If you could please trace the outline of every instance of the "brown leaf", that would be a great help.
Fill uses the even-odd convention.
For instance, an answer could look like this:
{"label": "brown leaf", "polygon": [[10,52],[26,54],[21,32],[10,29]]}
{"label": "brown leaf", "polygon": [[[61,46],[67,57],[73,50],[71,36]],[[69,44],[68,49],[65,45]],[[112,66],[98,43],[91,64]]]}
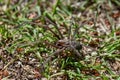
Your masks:
{"label": "brown leaf", "polygon": [[88,46],[95,47],[93,48],[98,47],[98,45],[96,41],[92,41],[88,44],[90,45]]}
{"label": "brown leaf", "polygon": [[98,32],[94,31],[95,32],[91,32],[91,35],[98,36]]}
{"label": "brown leaf", "polygon": [[36,78],[40,78],[42,75],[36,70],[34,70],[34,77]]}
{"label": "brown leaf", "polygon": [[0,73],[0,80],[2,79],[3,75],[1,74],[3,74],[1,70]]}
{"label": "brown leaf", "polygon": [[16,51],[20,53],[20,52],[24,51],[24,48],[17,48]]}
{"label": "brown leaf", "polygon": [[110,23],[108,20],[109,19],[105,19],[105,23],[107,27],[108,25],[109,27]]}
{"label": "brown leaf", "polygon": [[95,23],[93,21],[89,21],[88,24],[89,25],[93,25]]}
{"label": "brown leaf", "polygon": [[86,75],[89,75],[100,76],[100,74],[97,70],[93,69],[92,70],[86,69],[88,70],[82,70],[82,73]]}
{"label": "brown leaf", "polygon": [[3,76],[7,77],[9,74],[10,73],[6,70],[3,71]]}
{"label": "brown leaf", "polygon": [[35,12],[34,13],[30,13],[28,16],[29,19],[32,19],[36,17],[37,15]]}
{"label": "brown leaf", "polygon": [[118,13],[113,13],[112,17],[115,18],[116,18],[120,17],[120,12],[116,12]]}
{"label": "brown leaf", "polygon": [[120,35],[120,31],[116,31],[115,33],[118,37]]}

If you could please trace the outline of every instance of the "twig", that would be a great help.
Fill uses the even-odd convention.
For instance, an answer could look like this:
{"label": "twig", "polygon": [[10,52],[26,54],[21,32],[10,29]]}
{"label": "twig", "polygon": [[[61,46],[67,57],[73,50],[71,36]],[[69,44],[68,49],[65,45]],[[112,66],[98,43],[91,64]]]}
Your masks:
{"label": "twig", "polygon": [[47,80],[49,80],[54,77],[61,75],[62,75],[66,72],[58,72],[58,73],[51,75],[49,79]]}
{"label": "twig", "polygon": [[5,70],[9,65],[13,63],[16,59],[12,59],[7,65],[6,64],[2,70]]}

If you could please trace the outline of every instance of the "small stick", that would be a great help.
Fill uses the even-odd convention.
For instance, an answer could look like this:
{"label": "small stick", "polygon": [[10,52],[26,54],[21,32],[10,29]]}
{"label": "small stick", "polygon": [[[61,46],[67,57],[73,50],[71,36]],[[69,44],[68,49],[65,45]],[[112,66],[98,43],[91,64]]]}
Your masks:
{"label": "small stick", "polygon": [[9,63],[8,61],[8,64],[4,66],[5,67],[1,70],[4,70],[16,60],[14,59],[12,59],[12,61],[11,59]]}

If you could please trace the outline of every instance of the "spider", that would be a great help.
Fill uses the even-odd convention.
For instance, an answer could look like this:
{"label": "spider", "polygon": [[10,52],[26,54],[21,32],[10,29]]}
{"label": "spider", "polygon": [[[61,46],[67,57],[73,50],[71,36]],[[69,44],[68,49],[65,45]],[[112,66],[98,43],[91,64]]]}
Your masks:
{"label": "spider", "polygon": [[[59,34],[59,37],[54,31],[53,32],[51,28],[47,27],[44,28],[46,28],[54,34],[54,36],[58,38],[58,40],[55,45],[54,47],[55,47],[58,49],[50,55],[49,56],[43,63],[42,66],[44,67],[51,59],[54,55],[57,55],[62,52],[66,50],[67,50],[74,54],[79,58],[83,58],[83,54],[81,53],[80,52],[81,48],[82,50],[82,44],[78,41],[75,40],[75,36],[78,31],[79,27],[83,26],[83,24],[76,28],[75,29],[73,35],[71,33],[71,27],[69,27],[69,29],[66,27],[65,27],[68,32],[68,36],[67,39],[65,39],[60,30],[59,29],[59,28],[56,23],[56,22],[48,18],[47,17],[47,22],[49,22],[49,23],[54,25],[57,30]],[[47,41],[46,44],[49,44]]]}
{"label": "spider", "polygon": [[82,58],[83,57],[81,53],[80,55],[80,51],[82,48],[82,44],[81,43],[77,41],[63,40],[59,40],[56,45],[58,49],[54,52],[47,58],[45,62],[43,62],[44,65],[50,61],[50,60],[53,56],[58,54],[65,50],[68,50],[72,52],[76,55],[78,56],[76,57]]}

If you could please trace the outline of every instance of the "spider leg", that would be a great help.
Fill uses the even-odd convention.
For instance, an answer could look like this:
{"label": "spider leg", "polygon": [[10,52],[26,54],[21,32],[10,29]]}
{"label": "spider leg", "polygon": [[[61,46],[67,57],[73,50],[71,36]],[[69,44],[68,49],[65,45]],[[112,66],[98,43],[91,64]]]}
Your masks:
{"label": "spider leg", "polygon": [[76,34],[78,33],[80,28],[84,26],[84,25],[88,23],[89,19],[87,22],[83,22],[82,24],[82,22],[78,24],[80,24],[75,30],[72,37],[73,37],[74,40]]}
{"label": "spider leg", "polygon": [[59,49],[53,53],[41,64],[42,70],[43,70],[46,64],[50,61],[53,56],[58,54],[63,51],[66,47],[61,48],[63,49]]}
{"label": "spider leg", "polygon": [[56,22],[52,19],[51,20],[50,14],[49,16],[47,13],[46,18],[50,24],[54,25],[54,26],[58,32],[62,40],[64,38],[61,32],[58,27],[59,27]]}
{"label": "spider leg", "polygon": [[70,43],[70,47],[76,55],[80,58],[82,57],[79,52],[80,51],[76,50],[74,46]]}
{"label": "spider leg", "polygon": [[78,33],[79,29],[79,28],[83,26],[83,24],[79,24],[81,25],[77,27],[74,32],[72,37],[74,41],[75,38],[75,35]]}

